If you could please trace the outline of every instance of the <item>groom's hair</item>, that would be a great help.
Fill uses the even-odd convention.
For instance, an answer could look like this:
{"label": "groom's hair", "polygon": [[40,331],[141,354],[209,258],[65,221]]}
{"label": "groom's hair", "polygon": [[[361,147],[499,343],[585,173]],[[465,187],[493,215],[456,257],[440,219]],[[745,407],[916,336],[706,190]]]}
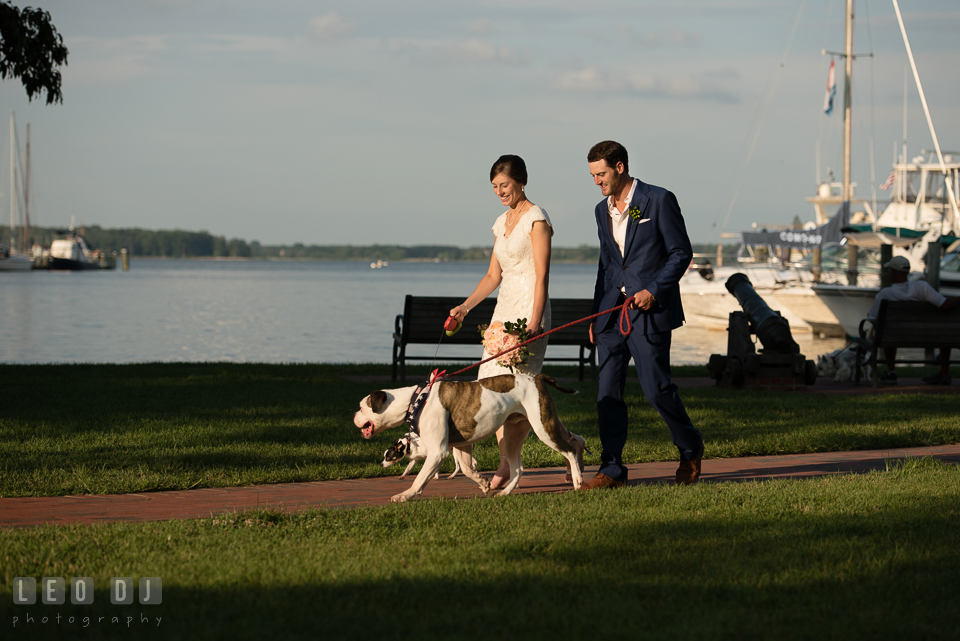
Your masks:
{"label": "groom's hair", "polygon": [[496,176],[502,173],[506,175],[524,187],[527,183],[528,177],[525,163],[522,158],[516,155],[502,155],[492,166],[490,174],[490,180],[493,181]]}
{"label": "groom's hair", "polygon": [[588,162],[595,162],[603,159],[611,168],[615,168],[618,163],[622,163],[624,167],[624,172],[629,174],[628,159],[628,153],[624,146],[617,142],[609,140],[595,144],[590,150],[588,154]]}

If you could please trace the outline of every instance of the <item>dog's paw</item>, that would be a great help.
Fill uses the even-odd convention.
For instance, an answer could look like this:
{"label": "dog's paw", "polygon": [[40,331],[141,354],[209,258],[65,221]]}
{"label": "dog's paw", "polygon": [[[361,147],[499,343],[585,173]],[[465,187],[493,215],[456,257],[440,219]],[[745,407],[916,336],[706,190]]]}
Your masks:
{"label": "dog's paw", "polygon": [[459,472],[456,470],[448,476],[445,478],[449,479],[452,479],[458,476]]}
{"label": "dog's paw", "polygon": [[409,498],[406,493],[400,493],[391,497],[391,502],[396,503],[400,503],[407,502]]}

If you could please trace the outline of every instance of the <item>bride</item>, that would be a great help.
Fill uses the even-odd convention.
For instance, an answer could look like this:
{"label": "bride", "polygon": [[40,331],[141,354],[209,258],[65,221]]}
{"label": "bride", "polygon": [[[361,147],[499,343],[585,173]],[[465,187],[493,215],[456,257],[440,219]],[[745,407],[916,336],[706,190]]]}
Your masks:
{"label": "bride", "polygon": [[[492,227],[495,242],[488,270],[472,294],[460,305],[450,310],[450,315],[462,323],[469,311],[499,287],[497,302],[491,322],[515,322],[519,319],[527,319],[527,330],[530,336],[549,330],[551,326],[551,314],[548,288],[553,228],[545,211],[528,200],[525,194],[527,171],[523,159],[515,155],[503,155],[491,166],[490,177],[494,192],[508,210],[499,216]],[[545,338],[528,345],[529,355],[526,363],[515,367],[518,372],[534,375],[541,373],[547,342]],[[501,454],[500,465],[491,482],[492,489],[502,487],[511,473],[503,453],[508,445],[503,442],[504,431],[502,427],[496,432]],[[478,379],[509,373],[506,367],[494,360],[480,366]],[[572,436],[569,441],[575,448],[578,461],[582,461],[582,439]],[[512,432],[525,439],[526,432],[521,430]],[[494,356],[484,349],[483,360]]]}

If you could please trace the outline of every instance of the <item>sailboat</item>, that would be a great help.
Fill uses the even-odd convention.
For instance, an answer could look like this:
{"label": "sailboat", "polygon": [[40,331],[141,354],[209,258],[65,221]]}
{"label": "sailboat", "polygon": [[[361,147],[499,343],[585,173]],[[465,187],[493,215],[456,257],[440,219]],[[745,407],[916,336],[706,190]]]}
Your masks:
{"label": "sailboat", "polygon": [[[935,152],[925,152],[908,162],[905,145],[899,162],[895,163],[888,182],[894,189],[891,203],[872,225],[850,225],[845,242],[853,248],[847,268],[850,279],[849,284],[817,284],[812,289],[835,315],[848,335],[857,336],[860,321],[865,318],[880,288],[880,275],[876,275],[872,283],[861,283],[855,251],[857,247],[877,248],[884,256],[902,255],[910,260],[912,272],[936,272],[942,294],[954,296],[960,294],[960,262],[954,252],[940,260],[941,247],[955,250],[960,244],[960,209],[957,204],[960,199],[960,154],[941,151],[929,112],[897,0],[893,1],[907,53],[935,147]],[[852,57],[847,57],[848,78],[845,93],[845,183],[849,182],[850,74]],[[847,55],[852,56],[852,0],[847,0]]]}
{"label": "sailboat", "polygon": [[23,272],[29,271],[33,268],[34,262],[31,256],[26,253],[27,242],[29,231],[29,221],[28,214],[26,214],[22,237],[21,252],[16,252],[16,214],[18,210],[16,195],[17,189],[16,184],[16,154],[15,131],[15,116],[11,111],[10,122],[10,161],[11,165],[10,174],[10,234],[9,245],[0,244],[0,271],[6,272],[10,271]]}

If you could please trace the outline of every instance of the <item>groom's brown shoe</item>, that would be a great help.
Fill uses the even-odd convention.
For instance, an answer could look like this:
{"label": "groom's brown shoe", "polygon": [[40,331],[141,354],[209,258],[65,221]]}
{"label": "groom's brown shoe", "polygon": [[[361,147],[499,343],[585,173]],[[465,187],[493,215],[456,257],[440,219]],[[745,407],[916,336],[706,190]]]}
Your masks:
{"label": "groom's brown shoe", "polygon": [[689,461],[681,461],[676,473],[676,485],[689,485],[695,483],[701,475],[701,465],[702,457],[704,452],[702,447]]}
{"label": "groom's brown shoe", "polygon": [[595,477],[592,480],[581,485],[580,490],[581,491],[600,489],[610,489],[624,487],[624,482],[617,480],[602,473],[597,473]]}

